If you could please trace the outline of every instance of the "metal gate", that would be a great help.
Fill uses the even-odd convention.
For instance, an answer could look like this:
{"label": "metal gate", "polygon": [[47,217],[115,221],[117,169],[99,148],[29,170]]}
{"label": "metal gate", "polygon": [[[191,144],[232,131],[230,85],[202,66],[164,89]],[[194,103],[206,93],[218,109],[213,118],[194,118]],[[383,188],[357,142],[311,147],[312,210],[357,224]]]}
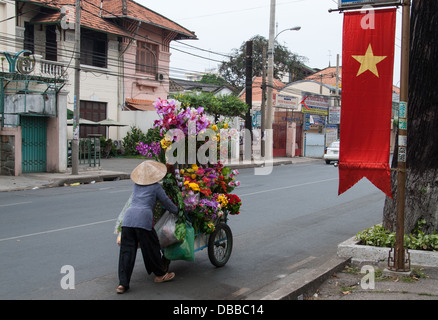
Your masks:
{"label": "metal gate", "polygon": [[285,157],[286,155],[286,148],[287,128],[287,124],[278,123],[274,123],[272,124],[273,132],[273,156],[276,157]]}
{"label": "metal gate", "polygon": [[305,156],[307,157],[311,157],[322,158],[324,155],[324,147],[325,138],[324,134],[320,134],[306,133],[305,136]]}
{"label": "metal gate", "polygon": [[47,120],[45,117],[31,116],[21,116],[22,140],[22,173],[31,172],[45,172],[47,169]]}

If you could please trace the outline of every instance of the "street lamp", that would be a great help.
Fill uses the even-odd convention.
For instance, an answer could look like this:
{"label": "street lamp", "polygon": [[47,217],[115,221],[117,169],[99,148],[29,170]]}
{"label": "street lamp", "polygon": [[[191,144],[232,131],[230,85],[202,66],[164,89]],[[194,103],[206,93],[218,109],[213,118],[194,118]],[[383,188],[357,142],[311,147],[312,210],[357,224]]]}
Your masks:
{"label": "street lamp", "polygon": [[297,27],[289,28],[285,29],[281,31],[275,36],[274,40],[275,42],[275,40],[282,32],[287,31],[298,31],[302,28],[299,26],[295,26]]}
{"label": "street lamp", "polygon": [[[278,35],[285,31],[298,31],[302,28],[298,26],[291,28],[286,29],[279,32],[274,38],[275,18],[275,0],[271,0],[270,32],[269,34],[268,55],[268,61],[267,84],[267,105],[266,120],[264,123],[266,127],[266,131],[270,134],[265,135],[267,144],[267,147],[261,149],[265,149],[265,155],[267,159],[272,160],[273,158],[273,147],[272,120],[272,115],[273,93],[273,76],[274,54],[274,42]],[[265,128],[262,128],[262,132],[264,132]],[[262,117],[264,113],[262,110]]]}

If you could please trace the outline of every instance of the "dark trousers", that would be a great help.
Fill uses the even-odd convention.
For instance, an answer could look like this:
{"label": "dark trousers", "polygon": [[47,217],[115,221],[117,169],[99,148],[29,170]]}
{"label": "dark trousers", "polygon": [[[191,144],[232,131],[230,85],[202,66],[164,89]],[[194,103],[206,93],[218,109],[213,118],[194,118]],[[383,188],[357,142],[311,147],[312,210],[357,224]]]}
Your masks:
{"label": "dark trousers", "polygon": [[130,279],[134,268],[138,246],[139,244],[142,254],[144,263],[148,274],[153,273],[158,276],[163,276],[165,273],[163,265],[158,237],[154,228],[150,231],[144,229],[138,228],[122,227],[118,274],[119,276],[119,284],[127,288],[129,288]]}

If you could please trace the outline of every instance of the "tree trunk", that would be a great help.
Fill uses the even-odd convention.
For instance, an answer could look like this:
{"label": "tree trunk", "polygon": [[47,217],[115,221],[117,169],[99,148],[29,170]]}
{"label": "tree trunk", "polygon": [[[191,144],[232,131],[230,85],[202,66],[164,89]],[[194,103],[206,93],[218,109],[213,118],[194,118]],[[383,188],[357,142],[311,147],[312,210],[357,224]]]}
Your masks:
{"label": "tree trunk", "polygon": [[[438,97],[438,87],[436,79],[438,75],[438,39],[437,35],[438,27],[438,1],[422,0],[413,0],[411,14],[409,91],[408,104],[408,143],[406,163],[407,168],[406,189],[405,220],[405,233],[410,233],[417,225],[418,219],[426,219],[425,233],[431,233],[438,230]],[[394,199],[386,198],[383,216],[383,226],[389,230],[395,231],[396,212],[396,185],[397,173],[392,171],[392,182]],[[397,154],[394,154],[393,169],[397,166],[396,162]]]}

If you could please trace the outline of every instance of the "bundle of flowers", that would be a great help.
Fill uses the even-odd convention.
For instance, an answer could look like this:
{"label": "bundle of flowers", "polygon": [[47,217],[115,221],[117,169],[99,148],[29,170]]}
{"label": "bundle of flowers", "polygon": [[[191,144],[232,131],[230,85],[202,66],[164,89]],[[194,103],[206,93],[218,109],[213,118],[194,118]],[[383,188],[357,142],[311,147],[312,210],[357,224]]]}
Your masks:
{"label": "bundle of flowers", "polygon": [[[202,164],[193,164],[188,167],[176,169],[164,179],[163,186],[170,197],[184,211],[191,221],[196,233],[210,233],[214,231],[214,222],[225,214],[239,214],[241,202],[239,198],[231,193],[240,183],[235,179],[239,172],[226,167],[218,160],[213,163]],[[203,134],[206,128],[218,133],[214,135],[213,142],[220,154],[220,129],[228,129],[228,124],[224,122],[212,124],[204,114],[203,108],[182,107],[178,101],[158,99],[154,104],[160,119],[155,121],[155,126],[160,128],[161,140],[149,145],[139,142],[136,149],[145,157],[158,160],[163,158],[158,155],[170,151],[174,142],[178,142],[190,135]],[[157,207],[155,218],[159,217],[159,205]],[[180,129],[171,131],[172,135],[167,134],[173,129]]]}
{"label": "bundle of flowers", "polygon": [[225,209],[226,208],[230,214],[236,215],[240,213],[241,201],[241,200],[237,195],[233,194],[226,194],[227,202]]}
{"label": "bundle of flowers", "polygon": [[136,150],[141,154],[147,158],[152,159],[157,158],[159,155],[161,151],[160,143],[158,142],[154,142],[149,145],[144,143],[140,141],[136,146]]}

